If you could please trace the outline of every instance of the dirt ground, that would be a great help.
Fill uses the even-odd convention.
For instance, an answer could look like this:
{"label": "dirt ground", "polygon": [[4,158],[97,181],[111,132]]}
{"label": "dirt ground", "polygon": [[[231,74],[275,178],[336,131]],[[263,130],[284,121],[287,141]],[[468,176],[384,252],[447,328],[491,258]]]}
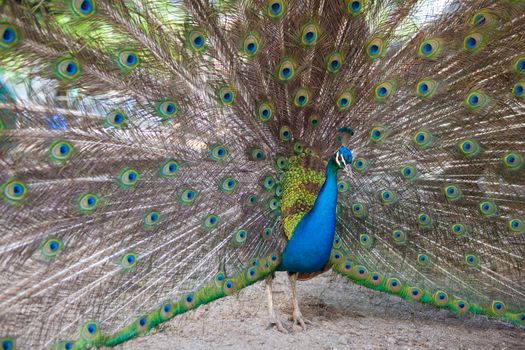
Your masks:
{"label": "dirt ground", "polygon": [[259,283],[245,289],[235,296],[225,298],[180,316],[161,326],[150,335],[136,339],[119,347],[123,350],[142,349],[169,350],[174,349],[385,349],[525,349],[525,330],[479,316],[458,317],[444,310],[437,310],[431,307],[374,291],[356,285],[330,273],[326,273],[311,280],[298,283],[298,292],[303,315],[314,323],[305,332],[297,326],[292,327],[292,322],[287,320],[292,310],[286,273],[279,273],[274,283],[274,301],[285,327],[289,329],[290,334],[283,334],[272,328],[267,328],[267,310],[264,283]]}

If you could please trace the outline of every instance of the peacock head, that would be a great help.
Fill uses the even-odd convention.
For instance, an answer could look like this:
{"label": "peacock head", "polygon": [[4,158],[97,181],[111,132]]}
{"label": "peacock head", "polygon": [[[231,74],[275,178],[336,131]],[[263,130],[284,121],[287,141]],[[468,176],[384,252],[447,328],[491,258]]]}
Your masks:
{"label": "peacock head", "polygon": [[334,159],[339,169],[346,169],[347,165],[351,164],[353,159],[353,156],[351,151],[347,148],[343,146],[341,146],[334,156]]}

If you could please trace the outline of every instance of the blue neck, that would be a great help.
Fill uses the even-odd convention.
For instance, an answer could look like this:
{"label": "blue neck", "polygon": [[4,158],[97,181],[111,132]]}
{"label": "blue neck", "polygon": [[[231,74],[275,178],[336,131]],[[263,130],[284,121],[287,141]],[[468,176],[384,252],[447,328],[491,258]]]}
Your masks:
{"label": "blue neck", "polygon": [[335,212],[337,201],[338,192],[337,185],[337,173],[338,169],[337,165],[333,159],[330,159],[326,167],[325,173],[326,177],[324,184],[320,190],[313,207],[310,212],[310,215],[314,216],[321,215],[326,215],[335,216]]}

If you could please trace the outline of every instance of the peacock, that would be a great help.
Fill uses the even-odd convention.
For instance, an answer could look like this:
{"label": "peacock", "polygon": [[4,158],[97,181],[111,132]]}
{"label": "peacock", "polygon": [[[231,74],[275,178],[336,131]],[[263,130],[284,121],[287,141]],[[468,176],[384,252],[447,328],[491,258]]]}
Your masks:
{"label": "peacock", "polygon": [[296,291],[297,282],[331,270],[356,284],[459,314],[479,314],[521,327],[525,326],[525,0],[57,0],[0,0],[0,341],[3,349],[52,349],[75,350],[114,346],[147,333],[178,315],[236,292],[259,281],[266,281],[270,324],[280,331],[288,331],[273,306],[272,283],[276,271],[286,271],[290,281],[294,323],[305,329],[309,321],[302,315]]}

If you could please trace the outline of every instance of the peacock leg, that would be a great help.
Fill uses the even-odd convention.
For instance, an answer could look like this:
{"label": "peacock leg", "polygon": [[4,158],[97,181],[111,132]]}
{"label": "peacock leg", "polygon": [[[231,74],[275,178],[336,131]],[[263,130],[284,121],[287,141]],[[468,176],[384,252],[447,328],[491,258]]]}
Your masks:
{"label": "peacock leg", "polygon": [[288,332],[283,326],[281,321],[276,315],[273,304],[273,300],[272,287],[274,276],[274,274],[270,274],[266,279],[266,287],[268,302],[269,318],[269,322],[268,327],[273,327],[274,325],[277,329],[277,330],[283,333],[288,333]]}
{"label": "peacock leg", "polygon": [[312,324],[312,322],[303,317],[299,307],[296,290],[296,284],[298,277],[298,273],[294,273],[288,275],[290,283],[291,293],[292,291],[293,310],[292,319],[295,325],[300,325],[306,331],[306,324]]}

